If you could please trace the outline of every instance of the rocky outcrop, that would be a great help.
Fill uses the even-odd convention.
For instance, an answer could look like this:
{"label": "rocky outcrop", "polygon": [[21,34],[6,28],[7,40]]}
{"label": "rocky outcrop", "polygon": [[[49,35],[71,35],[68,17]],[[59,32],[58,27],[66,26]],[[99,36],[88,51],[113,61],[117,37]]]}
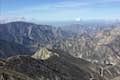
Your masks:
{"label": "rocky outcrop", "polygon": [[60,56],[56,53],[53,53],[47,50],[49,49],[46,48],[42,48],[38,50],[32,57],[36,59],[40,59],[45,60],[53,56]]}

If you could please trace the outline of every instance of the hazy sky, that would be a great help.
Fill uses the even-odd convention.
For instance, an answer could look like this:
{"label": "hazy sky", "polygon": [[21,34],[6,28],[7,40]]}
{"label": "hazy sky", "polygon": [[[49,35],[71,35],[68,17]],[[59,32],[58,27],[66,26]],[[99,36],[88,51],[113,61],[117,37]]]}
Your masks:
{"label": "hazy sky", "polygon": [[69,20],[73,20],[86,19],[84,20],[91,19],[120,19],[120,0],[0,0],[0,18],[14,18],[12,17],[20,18],[25,17],[23,18],[30,19],[35,19],[41,21],[60,21]]}

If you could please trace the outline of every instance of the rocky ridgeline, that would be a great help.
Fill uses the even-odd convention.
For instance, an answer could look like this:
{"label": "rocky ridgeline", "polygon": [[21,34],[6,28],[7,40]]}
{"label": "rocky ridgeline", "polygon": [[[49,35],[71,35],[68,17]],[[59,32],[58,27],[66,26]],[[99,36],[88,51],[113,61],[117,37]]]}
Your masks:
{"label": "rocky ridgeline", "polygon": [[[43,48],[32,56],[33,57],[27,56],[19,56],[9,57],[9,58],[5,60],[4,64],[0,66],[0,79],[5,80],[80,80],[78,79],[84,80],[88,80],[92,79],[99,80],[104,80],[96,71],[91,69],[94,67],[94,68],[96,67],[95,65],[81,59],[77,59],[69,55],[63,55],[66,54],[61,51],[48,49]],[[1,63],[3,63],[2,61],[1,59]],[[42,54],[44,53],[45,55]],[[37,58],[36,56],[37,53]],[[51,55],[52,53],[52,56],[50,56]],[[48,56],[49,54],[49,57]]]}

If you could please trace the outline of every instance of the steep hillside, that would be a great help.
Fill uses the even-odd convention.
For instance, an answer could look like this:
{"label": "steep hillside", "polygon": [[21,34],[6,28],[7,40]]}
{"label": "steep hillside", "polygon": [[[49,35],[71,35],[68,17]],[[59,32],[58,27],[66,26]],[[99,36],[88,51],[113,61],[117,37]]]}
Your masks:
{"label": "steep hillside", "polygon": [[[69,55],[63,55],[66,54],[58,50],[45,49],[52,53],[50,53],[51,55],[53,52],[53,56],[51,56],[47,59],[45,59],[41,60],[41,56],[40,58],[33,56],[33,58],[29,56],[16,56],[8,58],[3,66],[1,66],[0,71],[0,79],[19,80],[89,80],[91,79],[102,80],[104,79],[93,70],[91,69],[96,66],[88,62],[81,59],[77,59]],[[55,52],[59,56],[54,55]],[[46,55],[50,55],[47,52]],[[43,53],[39,53],[40,55]],[[58,53],[59,52],[61,53]]]}
{"label": "steep hillside", "polygon": [[[85,80],[83,79],[87,80],[92,79],[98,79],[96,80],[103,79],[98,75],[97,70],[96,64],[95,66],[94,64],[87,62],[89,61],[86,61],[82,59],[78,59],[73,57],[67,53],[64,52],[59,50],[53,49],[44,48],[39,50],[37,50],[39,51],[34,54],[36,55],[31,56],[36,59],[41,59],[41,58],[50,65],[50,67],[56,70],[61,72],[61,70],[64,75],[65,73],[67,77],[68,75],[68,79],[72,80],[70,79],[76,80],[80,79]],[[86,76],[83,75],[86,74]],[[44,55],[41,54],[46,54]],[[47,60],[46,58],[47,56]]]}
{"label": "steep hillside", "polygon": [[32,53],[33,52],[29,50],[29,49],[22,45],[14,42],[8,42],[4,40],[0,40],[0,58],[6,58],[10,56],[19,55],[24,55],[22,54],[26,55],[25,54],[31,55]]}

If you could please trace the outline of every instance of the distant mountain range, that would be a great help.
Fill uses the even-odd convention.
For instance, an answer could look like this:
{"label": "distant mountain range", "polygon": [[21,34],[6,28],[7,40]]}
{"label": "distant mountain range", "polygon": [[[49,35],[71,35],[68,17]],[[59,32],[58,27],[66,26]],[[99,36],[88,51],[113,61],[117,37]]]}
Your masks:
{"label": "distant mountain range", "polygon": [[120,26],[120,21],[111,21],[97,20],[96,21],[94,20],[92,21],[83,21],[73,22],[69,23],[69,22],[64,25],[62,25],[62,29],[68,31],[69,31],[80,34],[85,33],[87,33],[88,35],[88,33],[92,35],[95,35],[93,34],[102,30],[112,28],[118,26]]}

